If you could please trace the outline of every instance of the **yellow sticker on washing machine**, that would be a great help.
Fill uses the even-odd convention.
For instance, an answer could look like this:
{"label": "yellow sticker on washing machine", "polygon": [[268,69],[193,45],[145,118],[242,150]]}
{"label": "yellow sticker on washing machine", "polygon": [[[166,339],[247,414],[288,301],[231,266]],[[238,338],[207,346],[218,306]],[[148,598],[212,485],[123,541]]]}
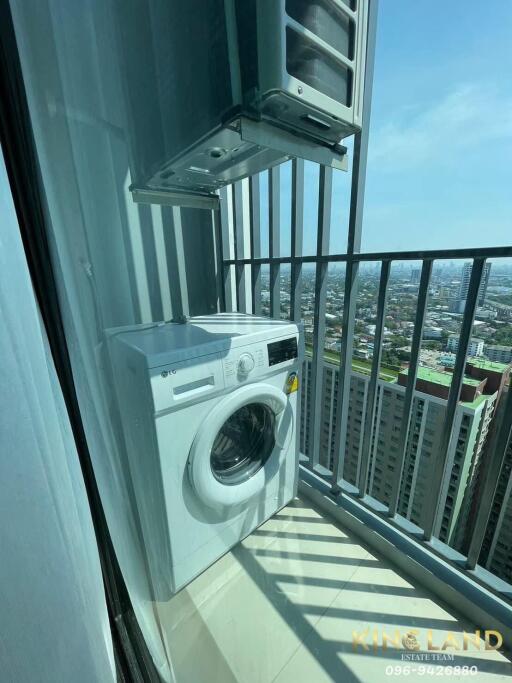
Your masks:
{"label": "yellow sticker on washing machine", "polygon": [[291,372],[288,376],[285,387],[285,393],[289,394],[298,391],[299,387],[299,381],[297,372]]}

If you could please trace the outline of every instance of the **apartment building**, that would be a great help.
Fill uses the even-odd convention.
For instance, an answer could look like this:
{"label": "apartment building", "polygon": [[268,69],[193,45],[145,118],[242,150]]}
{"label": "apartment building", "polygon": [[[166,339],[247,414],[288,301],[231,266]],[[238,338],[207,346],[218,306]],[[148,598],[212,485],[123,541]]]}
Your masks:
{"label": "apartment building", "polygon": [[[468,354],[470,356],[482,356],[484,352],[484,340],[479,338],[474,337],[469,341]],[[451,352],[456,353],[458,349],[459,343],[459,335],[450,335],[447,341],[447,350]]]}
{"label": "apartment building", "polygon": [[[431,467],[439,448],[448,394],[452,378],[451,373],[419,368],[417,381],[399,498],[398,512],[419,526],[423,524],[430,489]],[[465,376],[462,393],[455,420],[454,434],[449,451],[449,460],[452,464],[440,535],[441,539],[454,545],[458,544],[457,521],[466,518],[472,489],[494,409],[499,393],[495,383],[491,383],[492,393],[486,393],[487,377],[475,377]],[[403,417],[403,407],[407,374],[405,369],[395,381],[378,380],[375,422],[373,426],[370,467],[367,492],[384,504],[388,504],[398,467],[400,435]],[[347,429],[345,439],[344,479],[354,485],[357,481],[361,456],[369,379],[368,375],[353,370],[351,379]],[[334,458],[334,423],[337,399],[338,369],[335,364],[325,362],[323,372],[323,389],[320,454],[319,465],[331,471]],[[303,453],[309,454],[308,422],[310,414],[307,389],[310,385],[311,362],[306,358],[303,387],[304,415],[301,427]],[[485,374],[485,368],[479,368],[477,372]]]}
{"label": "apartment building", "polygon": [[484,355],[491,361],[503,363],[507,364],[512,362],[512,346],[496,345],[487,345],[486,343],[484,350]]}

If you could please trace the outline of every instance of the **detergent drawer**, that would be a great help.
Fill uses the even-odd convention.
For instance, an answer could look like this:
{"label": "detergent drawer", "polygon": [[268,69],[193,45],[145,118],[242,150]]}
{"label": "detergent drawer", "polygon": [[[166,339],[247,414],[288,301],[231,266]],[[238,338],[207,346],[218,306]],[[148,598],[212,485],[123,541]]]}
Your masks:
{"label": "detergent drawer", "polygon": [[217,353],[183,361],[169,365],[153,368],[151,372],[150,380],[155,412],[173,409],[177,407],[202,400],[212,394],[222,392],[225,386],[221,354]]}

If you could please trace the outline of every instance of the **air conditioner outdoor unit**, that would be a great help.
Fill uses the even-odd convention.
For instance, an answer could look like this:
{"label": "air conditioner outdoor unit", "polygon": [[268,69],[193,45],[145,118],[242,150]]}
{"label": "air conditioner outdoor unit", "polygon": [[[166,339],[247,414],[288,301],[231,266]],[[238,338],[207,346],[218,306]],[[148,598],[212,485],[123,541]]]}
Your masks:
{"label": "air conditioner outdoor unit", "polygon": [[368,0],[154,0],[148,3],[129,0],[119,4],[118,16],[120,60],[127,105],[132,191],[136,200],[187,204],[186,198],[197,198],[197,204],[216,196],[216,189],[297,156],[340,169],[347,169],[346,149],[340,142],[361,127]]}

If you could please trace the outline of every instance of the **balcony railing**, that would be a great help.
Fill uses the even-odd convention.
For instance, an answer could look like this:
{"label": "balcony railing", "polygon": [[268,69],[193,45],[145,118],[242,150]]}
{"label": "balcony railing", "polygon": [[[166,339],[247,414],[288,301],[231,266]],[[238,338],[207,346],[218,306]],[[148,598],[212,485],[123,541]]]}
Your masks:
{"label": "balcony railing", "polygon": [[[512,487],[512,392],[505,385],[496,398],[486,397],[486,410],[474,427],[469,417],[465,420],[461,406],[469,406],[464,393],[472,381],[465,376],[475,318],[489,259],[512,257],[512,247],[384,253],[360,253],[367,138],[365,132],[355,137],[348,236],[346,253],[329,254],[333,189],[333,169],[319,167],[319,181],[316,255],[304,255],[304,202],[313,200],[305,185],[304,161],[291,162],[291,253],[282,257],[280,246],[281,168],[268,171],[268,256],[261,256],[261,177],[254,177],[222,191],[218,234],[225,309],[302,320],[305,267],[315,266],[312,330],[308,337],[310,348],[303,373],[302,410],[302,466],[329,483],[331,495],[352,499],[380,516],[388,524],[407,533],[434,554],[455,563],[459,571],[471,571],[471,577],[504,597],[511,598],[511,587],[479,565],[492,567],[492,553],[512,551],[499,547],[499,534],[507,520],[507,505]],[[425,432],[428,415],[420,385],[424,373],[420,361],[434,263],[451,259],[464,259],[472,264],[452,373],[448,376],[435,433],[428,436]],[[380,476],[376,457],[382,413],[385,369],[382,357],[391,268],[395,263],[421,262],[408,367],[398,383],[391,384],[400,394],[400,417],[391,436],[394,455],[385,490],[374,496]],[[358,285],[363,268],[372,263],[381,268],[376,303],[374,342],[371,362],[353,366]],[[339,284],[344,288],[339,313],[342,319],[338,353],[325,353],[328,269],[335,264],[345,267],[339,271]],[[425,443],[432,445],[428,462],[422,464],[424,478],[420,514],[411,482],[417,477]],[[363,378],[361,415],[353,414],[354,377]],[[460,434],[477,434],[478,447],[464,454]],[[285,268],[290,280],[289,304],[282,305],[282,281]],[[356,467],[347,462],[356,437],[358,452]],[[262,303],[263,279],[268,268],[268,303]],[[478,468],[478,487],[466,485]],[[411,451],[418,456],[411,462]]]}

